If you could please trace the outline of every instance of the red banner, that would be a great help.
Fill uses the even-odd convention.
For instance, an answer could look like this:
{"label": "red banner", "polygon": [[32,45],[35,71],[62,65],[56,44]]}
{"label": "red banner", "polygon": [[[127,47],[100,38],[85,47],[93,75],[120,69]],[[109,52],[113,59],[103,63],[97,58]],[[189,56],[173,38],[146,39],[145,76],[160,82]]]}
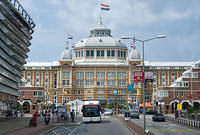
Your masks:
{"label": "red banner", "polygon": [[143,82],[143,72],[134,72],[134,82]]}

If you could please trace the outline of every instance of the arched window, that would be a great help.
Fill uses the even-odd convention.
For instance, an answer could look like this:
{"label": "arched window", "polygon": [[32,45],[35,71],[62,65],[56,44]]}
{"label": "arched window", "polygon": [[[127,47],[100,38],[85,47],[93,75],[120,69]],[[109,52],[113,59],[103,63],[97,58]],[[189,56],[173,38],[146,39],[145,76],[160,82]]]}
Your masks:
{"label": "arched window", "polygon": [[107,50],[107,56],[110,57],[110,50]]}
{"label": "arched window", "polygon": [[95,56],[94,55],[94,50],[91,50],[91,57]]}
{"label": "arched window", "polygon": [[101,50],[101,57],[104,57],[104,50]]}
{"label": "arched window", "polygon": [[81,57],[83,57],[83,50],[81,50]]}
{"label": "arched window", "polygon": [[97,57],[100,57],[100,50],[97,50]]}
{"label": "arched window", "polygon": [[126,58],[126,52],[124,50],[124,58]]}
{"label": "arched window", "polygon": [[120,51],[118,49],[118,57],[120,57]]}
{"label": "arched window", "polygon": [[121,57],[123,57],[123,51],[121,51]]}
{"label": "arched window", "polygon": [[78,57],[80,57],[80,50],[78,53]]}
{"label": "arched window", "polygon": [[90,51],[88,49],[86,52],[86,57],[90,57],[89,56]]}
{"label": "arched window", "polygon": [[114,57],[115,55],[115,51],[113,49],[111,52],[111,56]]}

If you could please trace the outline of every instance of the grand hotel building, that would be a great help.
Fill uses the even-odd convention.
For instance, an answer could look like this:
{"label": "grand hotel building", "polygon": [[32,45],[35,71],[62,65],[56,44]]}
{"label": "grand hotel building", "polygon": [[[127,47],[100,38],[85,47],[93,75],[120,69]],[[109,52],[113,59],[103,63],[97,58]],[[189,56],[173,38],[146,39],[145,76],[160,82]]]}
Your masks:
{"label": "grand hotel building", "polygon": [[[134,71],[142,71],[142,60],[136,48],[137,47],[131,48],[130,53],[128,48],[122,41],[111,36],[111,30],[105,27],[100,20],[100,22],[97,27],[90,30],[90,34],[89,36],[78,41],[72,54],[67,45],[58,61],[48,62],[29,62],[24,66],[25,70],[23,71],[24,77],[27,81],[27,82],[33,86],[41,86],[45,88],[47,95],[51,101],[60,104],[77,99],[86,100],[100,100],[103,102],[117,101],[122,104],[127,101],[127,88],[129,84],[134,84],[134,91],[128,93],[128,100],[134,102],[142,102],[142,98],[143,94],[142,89],[142,83],[134,83]],[[153,72],[153,82],[145,83],[145,93],[147,102],[154,102],[153,90],[156,90],[160,86],[168,86],[174,83],[176,79],[180,77],[184,71],[191,67],[193,62],[153,62],[145,61],[145,71]],[[113,95],[113,91],[118,90],[118,95]],[[136,93],[138,89],[139,93]]]}

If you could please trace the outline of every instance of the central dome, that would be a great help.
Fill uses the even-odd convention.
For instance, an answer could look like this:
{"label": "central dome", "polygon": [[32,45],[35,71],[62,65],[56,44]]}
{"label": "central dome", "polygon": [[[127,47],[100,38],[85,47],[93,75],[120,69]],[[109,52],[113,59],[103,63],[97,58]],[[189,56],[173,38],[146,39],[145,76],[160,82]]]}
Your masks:
{"label": "central dome", "polygon": [[78,42],[75,46],[75,48],[92,48],[90,47],[97,48],[101,47],[105,48],[107,47],[110,48],[127,48],[125,44],[122,43],[120,39],[113,38],[111,35],[111,30],[103,26],[102,22],[100,21],[99,25],[93,29],[91,30],[90,31],[90,36],[87,38],[82,39],[79,41]]}

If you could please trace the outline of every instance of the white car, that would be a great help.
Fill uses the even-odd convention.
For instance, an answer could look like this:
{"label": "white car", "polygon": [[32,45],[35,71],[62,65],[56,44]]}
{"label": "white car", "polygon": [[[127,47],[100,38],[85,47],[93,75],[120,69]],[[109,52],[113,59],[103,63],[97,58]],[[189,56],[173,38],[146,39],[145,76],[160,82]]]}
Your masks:
{"label": "white car", "polygon": [[105,117],[106,115],[111,116],[113,115],[113,110],[111,109],[107,109],[104,113]]}

